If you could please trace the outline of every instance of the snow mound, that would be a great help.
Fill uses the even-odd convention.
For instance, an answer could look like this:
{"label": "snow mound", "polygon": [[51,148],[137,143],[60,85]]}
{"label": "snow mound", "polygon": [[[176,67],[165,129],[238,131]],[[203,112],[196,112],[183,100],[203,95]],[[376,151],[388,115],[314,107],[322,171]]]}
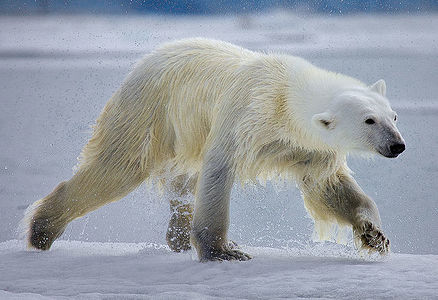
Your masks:
{"label": "snow mound", "polygon": [[[243,247],[255,257],[249,262],[199,263],[194,252],[180,253],[172,253],[166,246],[150,243],[109,243],[66,241],[57,241],[50,252],[26,251],[21,241],[12,240],[0,243],[0,299],[54,299],[68,297],[87,299],[141,299],[235,299],[312,298],[434,298],[438,293],[438,255],[420,255],[392,254],[389,258],[379,261],[370,261],[359,258],[341,247],[322,244],[305,250],[291,249],[286,250],[260,247]],[[323,246],[328,250],[322,251]]]}

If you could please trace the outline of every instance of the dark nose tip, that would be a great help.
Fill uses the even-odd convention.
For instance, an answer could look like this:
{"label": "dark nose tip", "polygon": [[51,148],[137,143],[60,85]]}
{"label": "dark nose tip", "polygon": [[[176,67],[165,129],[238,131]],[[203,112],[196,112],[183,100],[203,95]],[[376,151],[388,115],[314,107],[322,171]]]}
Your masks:
{"label": "dark nose tip", "polygon": [[398,154],[402,153],[405,149],[405,144],[401,143],[399,144],[395,144],[390,146],[390,150],[392,153],[393,154]]}

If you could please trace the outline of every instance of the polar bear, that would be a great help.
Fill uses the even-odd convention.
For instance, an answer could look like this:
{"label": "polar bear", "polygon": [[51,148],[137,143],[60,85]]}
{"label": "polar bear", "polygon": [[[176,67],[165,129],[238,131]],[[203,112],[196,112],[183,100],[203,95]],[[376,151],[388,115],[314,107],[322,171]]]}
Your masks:
{"label": "polar bear", "polygon": [[[108,102],[97,120],[93,135],[81,153],[78,169],[71,179],[61,183],[47,196],[29,207],[23,220],[29,247],[45,250],[61,235],[68,223],[107,203],[120,199],[146,180],[162,183],[174,194],[171,203],[172,214],[167,235],[168,245],[175,251],[187,250],[193,244],[201,261],[218,260],[248,260],[250,256],[228,241],[230,191],[236,179],[245,182],[281,176],[294,179],[302,192],[306,209],[316,222],[351,226],[360,247],[383,254],[389,252],[389,241],[383,234],[379,213],[374,201],[365,194],[353,178],[345,160],[349,153],[375,153],[387,157],[397,157],[406,147],[396,125],[397,114],[392,110],[386,97],[386,85],[382,79],[369,86],[356,79],[321,69],[299,57],[253,52],[225,42],[198,38],[178,41],[165,45],[148,55],[134,68],[120,88]],[[195,194],[194,208],[191,203],[182,201],[189,194]]]}

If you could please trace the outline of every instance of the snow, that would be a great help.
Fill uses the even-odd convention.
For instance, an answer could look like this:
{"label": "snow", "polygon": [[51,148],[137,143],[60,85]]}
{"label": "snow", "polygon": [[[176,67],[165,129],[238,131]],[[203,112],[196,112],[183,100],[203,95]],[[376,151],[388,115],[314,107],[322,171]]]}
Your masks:
{"label": "snow", "polygon": [[254,259],[247,262],[200,263],[195,260],[193,252],[177,254],[160,245],[143,243],[108,243],[65,241],[58,241],[50,252],[25,252],[18,241],[14,240],[0,243],[0,298],[18,299],[18,297],[33,299],[48,297],[74,297],[84,299],[140,299],[249,299],[312,298],[354,298],[358,299],[411,298],[435,298],[438,287],[438,255],[421,255],[393,254],[385,260],[371,261],[359,258],[353,254],[341,256],[335,251],[318,256],[319,246],[305,251],[294,249],[283,250],[263,247],[248,247],[244,249],[254,255]]}
{"label": "snow", "polygon": [[[0,299],[88,298],[93,299],[129,298],[177,299],[252,298],[435,298],[438,293],[438,209],[437,205],[438,167],[438,101],[438,58],[438,19],[436,15],[397,16],[351,16],[339,18],[296,14],[278,11],[263,15],[190,17],[152,16],[67,16],[0,17],[0,247]],[[201,36],[226,40],[252,49],[300,55],[320,66],[357,77],[371,84],[382,77],[387,81],[389,98],[399,117],[399,127],[407,143],[407,150],[399,158],[366,160],[351,157],[349,163],[360,185],[377,203],[382,217],[384,231],[391,240],[393,254],[386,259],[363,258],[350,246],[311,242],[313,225],[304,208],[299,192],[291,182],[277,187],[270,183],[266,186],[234,187],[232,191],[230,237],[255,257],[250,262],[198,263],[193,252],[179,254],[171,253],[163,244],[169,213],[168,203],[150,187],[143,186],[120,201],[104,207],[70,224],[62,237],[49,252],[24,251],[22,242],[16,240],[16,228],[25,208],[34,201],[48,194],[58,182],[70,178],[80,150],[90,136],[90,128],[105,103],[137,60],[162,42],[191,36]]]}

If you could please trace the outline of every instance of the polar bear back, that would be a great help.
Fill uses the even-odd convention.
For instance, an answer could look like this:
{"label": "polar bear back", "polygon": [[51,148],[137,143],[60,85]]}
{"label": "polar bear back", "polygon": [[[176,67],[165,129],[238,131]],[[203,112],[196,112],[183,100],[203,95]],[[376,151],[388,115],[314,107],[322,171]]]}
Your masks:
{"label": "polar bear back", "polygon": [[[123,112],[130,115],[131,119],[130,131],[147,131],[146,136],[137,138],[148,140],[144,142],[142,163],[146,164],[153,161],[154,166],[147,166],[156,173],[169,168],[184,170],[185,173],[197,173],[201,166],[201,156],[206,139],[210,131],[212,121],[223,97],[220,97],[237,84],[241,84],[242,78],[241,74],[244,67],[263,55],[225,42],[202,39],[189,39],[167,44],[144,57],[127,77],[123,85],[113,96],[105,108],[106,115],[117,115]],[[107,126],[116,126],[115,123]],[[118,116],[111,118],[116,120]]]}

